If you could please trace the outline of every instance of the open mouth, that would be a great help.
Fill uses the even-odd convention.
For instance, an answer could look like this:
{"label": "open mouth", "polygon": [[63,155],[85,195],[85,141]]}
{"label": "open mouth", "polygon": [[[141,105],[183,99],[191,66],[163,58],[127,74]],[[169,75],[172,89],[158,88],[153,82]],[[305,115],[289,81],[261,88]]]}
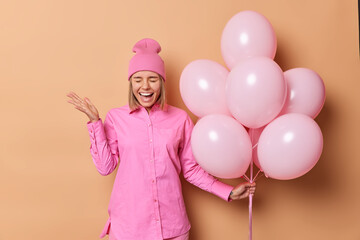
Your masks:
{"label": "open mouth", "polygon": [[152,97],[154,93],[139,93],[140,96],[145,97]]}
{"label": "open mouth", "polygon": [[144,93],[139,92],[140,98],[143,103],[149,103],[153,101],[153,97],[154,93],[146,93],[142,92]]}

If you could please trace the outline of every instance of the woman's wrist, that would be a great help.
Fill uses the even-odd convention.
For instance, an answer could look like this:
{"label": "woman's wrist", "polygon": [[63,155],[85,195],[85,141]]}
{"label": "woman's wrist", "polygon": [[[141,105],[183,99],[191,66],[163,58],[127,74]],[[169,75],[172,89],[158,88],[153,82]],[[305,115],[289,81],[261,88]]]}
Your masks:
{"label": "woman's wrist", "polygon": [[100,118],[96,119],[90,119],[90,122],[93,123],[98,121],[99,119]]}
{"label": "woman's wrist", "polygon": [[233,192],[232,190],[229,195],[229,199],[234,200],[232,198]]}

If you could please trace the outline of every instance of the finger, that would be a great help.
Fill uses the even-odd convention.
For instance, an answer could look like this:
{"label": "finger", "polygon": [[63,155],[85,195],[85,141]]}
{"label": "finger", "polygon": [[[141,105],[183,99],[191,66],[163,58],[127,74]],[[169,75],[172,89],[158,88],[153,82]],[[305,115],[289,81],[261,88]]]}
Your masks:
{"label": "finger", "polygon": [[86,106],[89,106],[87,107],[93,111],[96,109],[95,107],[89,99],[85,97],[84,99]]}
{"label": "finger", "polygon": [[83,108],[76,106],[75,107],[75,108],[84,113],[86,113],[86,112]]}
{"label": "finger", "polygon": [[78,105],[74,102],[70,100],[66,101],[69,102],[69,103],[75,105],[76,106]]}
{"label": "finger", "polygon": [[72,98],[76,98],[75,94],[76,95],[74,92],[71,91],[66,95]]}
{"label": "finger", "polygon": [[238,190],[238,194],[241,194],[245,192],[246,190],[247,192],[247,187],[243,185],[241,186],[239,186],[241,187],[236,190]]}
{"label": "finger", "polygon": [[248,191],[246,192],[251,193],[255,191],[253,188],[250,188],[246,190]]}
{"label": "finger", "polygon": [[76,98],[82,100],[75,92],[70,92],[71,94],[72,95]]}
{"label": "finger", "polygon": [[76,93],[72,92],[71,91],[71,95],[75,101],[76,100],[78,102],[83,104],[84,100],[77,95]]}
{"label": "finger", "polygon": [[85,97],[84,100],[91,105],[93,105],[93,104],[90,100],[89,98]]}
{"label": "finger", "polygon": [[66,96],[71,96],[73,92],[71,91],[67,93]]}
{"label": "finger", "polygon": [[66,102],[70,102],[68,103],[75,105],[73,106],[81,107],[81,105],[77,102],[73,100],[69,100]]}
{"label": "finger", "polygon": [[76,99],[76,101],[78,100],[74,97],[76,96],[74,96],[70,93],[66,95],[68,96],[66,97],[68,97],[73,100],[75,101]]}
{"label": "finger", "polygon": [[85,113],[88,114],[87,112],[90,111],[85,107],[83,106],[85,105],[78,103],[80,102],[76,102],[69,100],[68,102],[74,105],[76,109],[80,110],[80,111]]}
{"label": "finger", "polygon": [[78,107],[83,108],[82,104],[80,103],[76,100],[72,99],[73,100],[69,100],[66,102],[73,104],[73,105]]}
{"label": "finger", "polygon": [[73,102],[80,106],[82,103],[82,101],[79,101],[78,98],[77,98],[73,95],[68,95],[68,97],[72,99]]}
{"label": "finger", "polygon": [[84,98],[86,106],[90,112],[91,112],[96,115],[98,115],[98,112],[96,108],[91,102],[88,98]]}
{"label": "finger", "polygon": [[248,182],[247,181],[246,186],[250,187],[251,186],[255,186],[257,184],[254,182],[250,183],[252,182]]}
{"label": "finger", "polygon": [[243,193],[242,195],[240,195],[239,199],[243,199],[248,197],[250,193],[248,192]]}

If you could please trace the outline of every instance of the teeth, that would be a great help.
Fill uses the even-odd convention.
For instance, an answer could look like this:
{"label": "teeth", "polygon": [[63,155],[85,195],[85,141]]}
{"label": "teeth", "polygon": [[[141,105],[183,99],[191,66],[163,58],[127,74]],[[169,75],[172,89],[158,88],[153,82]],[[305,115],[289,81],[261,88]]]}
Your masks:
{"label": "teeth", "polygon": [[138,93],[142,96],[151,96],[153,94],[151,93]]}

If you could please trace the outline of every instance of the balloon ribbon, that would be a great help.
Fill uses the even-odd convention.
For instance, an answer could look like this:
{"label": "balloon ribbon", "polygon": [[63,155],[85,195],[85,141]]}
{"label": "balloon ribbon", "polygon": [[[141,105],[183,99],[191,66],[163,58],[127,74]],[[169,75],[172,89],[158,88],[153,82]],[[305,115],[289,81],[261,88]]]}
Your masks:
{"label": "balloon ribbon", "polygon": [[[252,240],[252,206],[253,196],[252,192],[249,196],[249,240]],[[254,180],[253,175],[253,161],[251,161],[250,168],[250,183],[253,183]]]}

